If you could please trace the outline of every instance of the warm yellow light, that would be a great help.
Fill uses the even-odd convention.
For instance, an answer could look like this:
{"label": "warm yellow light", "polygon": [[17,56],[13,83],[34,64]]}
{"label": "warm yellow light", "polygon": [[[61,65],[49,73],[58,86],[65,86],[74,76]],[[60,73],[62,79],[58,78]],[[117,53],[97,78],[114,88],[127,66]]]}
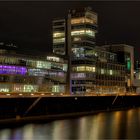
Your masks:
{"label": "warm yellow light", "polygon": [[64,37],[64,32],[54,32],[53,35],[54,39],[56,37]]}
{"label": "warm yellow light", "polygon": [[87,29],[89,30],[83,29],[81,30],[76,30],[71,32],[72,37],[73,36],[80,35],[86,35],[93,36],[94,38],[95,34],[95,31],[91,30]]}

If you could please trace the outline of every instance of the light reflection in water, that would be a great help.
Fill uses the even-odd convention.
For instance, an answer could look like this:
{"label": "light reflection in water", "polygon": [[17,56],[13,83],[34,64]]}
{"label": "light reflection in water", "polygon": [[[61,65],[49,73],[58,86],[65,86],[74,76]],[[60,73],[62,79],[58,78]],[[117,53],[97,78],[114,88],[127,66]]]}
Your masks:
{"label": "light reflection in water", "polygon": [[139,133],[140,127],[140,108],[135,108],[137,109],[132,109],[124,111],[114,111],[110,112],[100,113],[94,115],[81,117],[79,118],[64,120],[58,120],[44,124],[29,124],[19,128],[6,129],[0,130],[0,140],[62,140],[77,139],[84,140],[109,139],[129,139],[127,138],[135,139],[139,139],[140,137],[140,131]]}

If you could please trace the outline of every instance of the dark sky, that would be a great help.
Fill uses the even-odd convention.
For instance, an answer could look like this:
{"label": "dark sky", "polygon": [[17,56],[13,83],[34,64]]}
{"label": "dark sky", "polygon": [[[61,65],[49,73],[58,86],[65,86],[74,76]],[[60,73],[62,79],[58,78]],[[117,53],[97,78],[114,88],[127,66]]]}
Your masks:
{"label": "dark sky", "polygon": [[12,41],[18,44],[19,48],[22,50],[26,49],[27,50],[46,52],[51,51],[51,22],[53,18],[58,17],[62,17],[67,14],[68,9],[72,9],[78,7],[84,7],[91,6],[94,11],[98,13],[98,18],[99,32],[97,36],[97,45],[109,44],[114,43],[123,43],[134,46],[136,51],[136,58],[140,59],[139,55],[140,49],[140,1],[134,2],[131,1],[127,2],[117,1],[119,2],[107,1],[98,1],[100,2],[94,1],[83,2],[79,1],[73,2],[74,1],[68,2],[64,1],[60,2],[60,1],[54,2],[56,1],[49,2],[45,1],[39,2],[0,2],[0,41]]}

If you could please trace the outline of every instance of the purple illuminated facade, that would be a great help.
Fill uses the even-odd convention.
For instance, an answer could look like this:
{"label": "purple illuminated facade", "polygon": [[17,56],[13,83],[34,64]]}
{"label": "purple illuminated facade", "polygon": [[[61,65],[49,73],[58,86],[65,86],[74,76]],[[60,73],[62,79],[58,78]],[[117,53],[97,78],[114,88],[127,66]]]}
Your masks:
{"label": "purple illuminated facade", "polygon": [[27,68],[26,67],[18,66],[4,65],[0,65],[0,74],[14,74],[25,75],[27,72]]}

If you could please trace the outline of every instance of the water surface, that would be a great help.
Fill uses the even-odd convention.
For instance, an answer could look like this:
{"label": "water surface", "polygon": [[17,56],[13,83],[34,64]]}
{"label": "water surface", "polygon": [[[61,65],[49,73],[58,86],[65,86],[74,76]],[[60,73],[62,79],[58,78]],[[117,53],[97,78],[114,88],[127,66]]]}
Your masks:
{"label": "water surface", "polygon": [[85,116],[73,119],[59,120],[54,121],[42,124],[27,124],[23,126],[16,128],[11,128],[1,129],[0,132],[0,140],[68,140],[73,139],[77,140],[77,139],[82,140],[86,140],[107,139],[140,139],[140,108],[134,108],[136,109],[131,109],[123,111],[119,111],[105,112],[96,114],[89,116]]}

